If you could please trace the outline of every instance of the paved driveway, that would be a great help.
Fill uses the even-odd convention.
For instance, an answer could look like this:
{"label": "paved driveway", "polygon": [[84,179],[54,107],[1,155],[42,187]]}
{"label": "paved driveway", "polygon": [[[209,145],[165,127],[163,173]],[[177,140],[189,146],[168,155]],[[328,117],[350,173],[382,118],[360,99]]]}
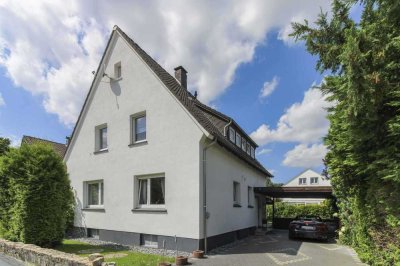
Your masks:
{"label": "paved driveway", "polygon": [[261,232],[238,242],[230,247],[221,248],[217,249],[216,254],[210,254],[208,258],[200,260],[190,259],[191,264],[198,266],[205,265],[222,266],[226,265],[245,266],[287,265],[316,265],[329,266],[366,265],[359,261],[355,252],[351,248],[337,244],[333,242],[328,243],[309,240],[289,240],[287,230],[276,230],[267,234]]}

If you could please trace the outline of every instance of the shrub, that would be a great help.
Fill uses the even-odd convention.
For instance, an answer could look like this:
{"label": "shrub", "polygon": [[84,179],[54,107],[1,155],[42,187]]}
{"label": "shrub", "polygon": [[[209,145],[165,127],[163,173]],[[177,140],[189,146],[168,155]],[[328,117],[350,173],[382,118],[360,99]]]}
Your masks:
{"label": "shrub", "polygon": [[73,196],[65,166],[61,159],[50,146],[43,144],[35,144],[33,145],[24,145],[17,149],[11,149],[6,155],[1,157],[0,168],[0,213],[1,217],[0,222],[0,232],[5,238],[15,241],[20,241],[46,247],[55,245],[63,239],[68,217],[68,211],[73,203]]}
{"label": "shrub", "polygon": [[[299,215],[315,215],[325,219],[333,218],[333,215],[335,212],[334,204],[332,200],[326,200],[320,204],[297,205],[289,204],[285,202],[275,202],[275,218],[294,218]],[[271,221],[272,217],[272,205],[268,205],[267,208],[268,217]]]}

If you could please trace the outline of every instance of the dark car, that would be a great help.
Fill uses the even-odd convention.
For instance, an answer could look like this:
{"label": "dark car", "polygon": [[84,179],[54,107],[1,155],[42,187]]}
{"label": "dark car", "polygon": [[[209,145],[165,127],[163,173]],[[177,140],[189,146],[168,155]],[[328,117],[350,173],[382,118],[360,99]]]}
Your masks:
{"label": "dark car", "polygon": [[294,220],[290,222],[289,227],[289,238],[291,239],[299,237],[303,238],[307,238],[323,240],[328,240],[328,225],[324,222],[323,222],[321,218],[317,216],[297,216]]}

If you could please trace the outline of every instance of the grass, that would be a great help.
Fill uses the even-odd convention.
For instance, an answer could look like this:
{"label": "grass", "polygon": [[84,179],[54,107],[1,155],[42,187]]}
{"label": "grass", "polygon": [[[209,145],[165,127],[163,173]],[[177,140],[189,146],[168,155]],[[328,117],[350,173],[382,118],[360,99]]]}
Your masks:
{"label": "grass", "polygon": [[[118,266],[156,266],[160,262],[168,261],[169,262],[174,262],[174,258],[168,257],[164,257],[156,255],[146,254],[131,251],[127,250],[116,250],[109,247],[97,246],[77,241],[71,240],[64,240],[61,245],[55,247],[55,249],[66,253],[72,253],[77,255],[86,257],[91,253],[90,250],[93,249],[102,249],[100,253],[104,255],[111,254],[126,254],[128,255],[123,257],[117,258],[109,258],[105,261],[111,261],[116,262]],[[87,253],[82,254],[82,251],[87,251]]]}

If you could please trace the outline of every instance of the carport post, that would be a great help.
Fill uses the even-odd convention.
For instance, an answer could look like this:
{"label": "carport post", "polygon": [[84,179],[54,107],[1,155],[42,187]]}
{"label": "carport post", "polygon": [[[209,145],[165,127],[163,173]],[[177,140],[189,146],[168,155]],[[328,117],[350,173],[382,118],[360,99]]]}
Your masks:
{"label": "carport post", "polygon": [[274,224],[275,210],[275,198],[272,198],[272,226],[274,229]]}

